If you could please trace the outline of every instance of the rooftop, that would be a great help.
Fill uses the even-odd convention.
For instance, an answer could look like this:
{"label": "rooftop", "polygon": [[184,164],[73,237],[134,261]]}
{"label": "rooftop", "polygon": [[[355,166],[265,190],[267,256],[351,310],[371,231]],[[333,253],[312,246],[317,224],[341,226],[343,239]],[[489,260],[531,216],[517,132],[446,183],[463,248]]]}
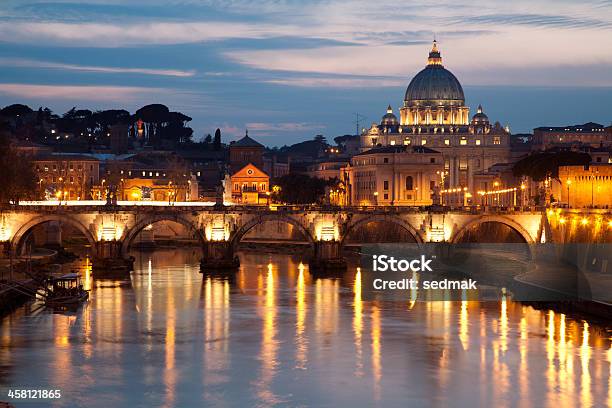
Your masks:
{"label": "rooftop", "polygon": [[430,148],[423,146],[417,146],[395,145],[390,145],[388,146],[376,147],[356,155],[357,156],[375,154],[388,153],[392,154],[395,153],[419,153],[423,154],[440,153],[440,152]]}

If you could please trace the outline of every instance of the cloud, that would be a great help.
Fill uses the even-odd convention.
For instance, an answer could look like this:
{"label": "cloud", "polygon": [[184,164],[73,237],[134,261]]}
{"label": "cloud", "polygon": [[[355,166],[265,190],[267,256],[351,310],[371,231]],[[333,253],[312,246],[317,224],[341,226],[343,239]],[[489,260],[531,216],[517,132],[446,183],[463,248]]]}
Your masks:
{"label": "cloud", "polygon": [[131,74],[136,74],[162,76],[179,77],[193,77],[195,74],[195,70],[160,69],[144,68],[113,67],[93,66],[59,63],[26,59],[12,58],[0,58],[0,65],[5,66],[33,68],[39,68],[54,69],[85,72],[106,73]]}
{"label": "cloud", "polygon": [[30,21],[2,21],[0,25],[0,38],[10,38],[12,43],[22,43],[37,44],[42,42],[78,47],[88,46],[93,47],[120,47],[151,44],[178,44],[211,41],[233,38],[262,38],[278,36],[296,36],[302,32],[299,27],[278,25],[223,22],[170,22],[158,21],[120,24],[84,23],[43,22]]}
{"label": "cloud", "polygon": [[607,29],[612,28],[612,22],[593,18],[579,18],[570,16],[556,15],[532,14],[526,14],[510,13],[508,14],[489,14],[477,16],[464,16],[451,19],[452,22],[457,24],[461,23],[495,25],[522,25],[540,27],[554,27],[568,29],[581,29],[585,28],[592,29]]}
{"label": "cloud", "polygon": [[280,85],[300,87],[311,88],[369,88],[396,87],[405,85],[406,80],[401,78],[377,78],[359,77],[341,78],[332,76],[330,77],[294,77],[282,78],[264,79],[263,82]]}
{"label": "cloud", "polygon": [[43,85],[12,83],[0,83],[0,94],[16,97],[37,100],[68,100],[91,101],[116,102],[132,102],[145,96],[150,97],[161,95],[168,92],[168,89],[122,86],[110,86],[88,85],[84,86],[62,85]]}
{"label": "cloud", "polygon": [[324,129],[325,125],[306,123],[288,122],[278,123],[250,122],[245,125],[249,131],[253,131],[259,134],[261,133],[266,134],[266,132],[300,132],[307,131]]}

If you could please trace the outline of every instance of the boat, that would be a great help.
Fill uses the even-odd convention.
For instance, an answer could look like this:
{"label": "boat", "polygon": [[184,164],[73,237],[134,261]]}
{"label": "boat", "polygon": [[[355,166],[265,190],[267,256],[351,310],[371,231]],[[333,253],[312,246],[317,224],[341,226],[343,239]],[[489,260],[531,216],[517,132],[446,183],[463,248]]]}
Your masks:
{"label": "boat", "polygon": [[47,292],[45,298],[45,303],[48,307],[52,307],[56,308],[60,307],[75,307],[88,300],[89,296],[89,292],[83,288],[78,273],[70,273],[57,277],[52,277],[47,280]]}

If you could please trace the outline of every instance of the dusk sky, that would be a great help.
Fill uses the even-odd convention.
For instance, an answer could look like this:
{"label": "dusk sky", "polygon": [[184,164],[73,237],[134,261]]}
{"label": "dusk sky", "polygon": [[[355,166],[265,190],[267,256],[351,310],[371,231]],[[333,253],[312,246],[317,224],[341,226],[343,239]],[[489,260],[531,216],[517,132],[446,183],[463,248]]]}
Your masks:
{"label": "dusk sky", "polygon": [[0,106],[23,102],[34,108],[45,105],[60,114],[74,106],[91,109],[124,108],[131,112],[148,103],[163,103],[194,118],[190,125],[198,139],[220,127],[225,141],[240,138],[248,126],[249,134],[268,146],[289,144],[323,134],[330,140],[335,136],[355,132],[355,111],[366,117],[361,127],[379,121],[389,103],[397,113],[410,79],[424,67],[434,34],[438,41],[445,67],[452,71],[462,83],[472,114],[480,102],[491,119],[509,125],[513,133],[530,132],[535,126],[562,125],[595,121],[609,126],[612,115],[612,1],[564,0],[513,1],[483,0],[428,1],[282,0],[165,1],[157,0],[111,1],[94,0],[43,2],[23,0],[2,0],[0,7]]}

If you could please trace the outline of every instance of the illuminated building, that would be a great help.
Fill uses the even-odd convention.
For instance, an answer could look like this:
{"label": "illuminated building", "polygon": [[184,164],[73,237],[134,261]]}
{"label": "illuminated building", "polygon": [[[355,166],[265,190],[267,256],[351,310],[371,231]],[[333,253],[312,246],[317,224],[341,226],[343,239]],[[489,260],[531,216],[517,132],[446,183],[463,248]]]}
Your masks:
{"label": "illuminated building", "polygon": [[612,164],[592,164],[589,166],[561,166],[559,169],[559,179],[561,182],[559,194],[561,202],[573,208],[591,207],[608,208],[612,207]]}
{"label": "illuminated building", "polygon": [[532,150],[545,150],[552,147],[561,146],[569,147],[574,146],[589,146],[595,148],[599,147],[612,146],[612,127],[606,128],[600,124],[591,122],[580,125],[576,125],[560,127],[539,127],[534,130]]}
{"label": "illuminated building", "polygon": [[41,197],[46,199],[77,200],[82,200],[91,198],[91,187],[99,183],[99,160],[93,157],[84,155],[63,153],[64,154],[41,154],[34,156],[32,160],[38,179],[38,186]]}
{"label": "illuminated building", "polygon": [[438,151],[443,155],[444,171],[449,174],[445,179],[445,188],[467,187],[471,191],[475,189],[473,175],[499,163],[507,163],[511,159],[509,131],[498,123],[492,124],[480,105],[476,114],[470,119],[462,87],[457,78],[442,65],[442,58],[435,40],[426,67],[417,74],[408,85],[400,112],[399,121],[390,105],[380,123],[375,123],[360,136],[361,152],[381,146],[424,146]]}
{"label": "illuminated building", "polygon": [[440,152],[423,146],[388,146],[374,148],[353,157],[350,165],[343,170],[343,181],[348,187],[349,205],[429,205],[433,203],[432,196],[440,186],[445,177],[443,157]]}
{"label": "illuminated building", "polygon": [[249,204],[267,204],[269,200],[269,176],[264,172],[252,164],[248,164],[232,175],[230,183],[232,187],[232,201],[236,203]]}

